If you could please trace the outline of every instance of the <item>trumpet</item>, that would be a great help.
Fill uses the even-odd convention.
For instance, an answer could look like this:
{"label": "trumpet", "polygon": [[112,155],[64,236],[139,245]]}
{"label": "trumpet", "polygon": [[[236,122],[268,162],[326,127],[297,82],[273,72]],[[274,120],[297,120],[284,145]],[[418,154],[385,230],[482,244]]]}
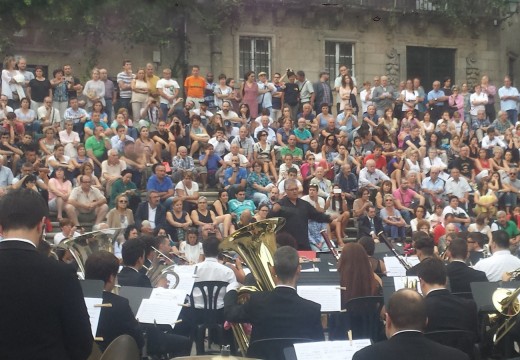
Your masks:
{"label": "trumpet", "polygon": [[517,281],[520,276],[520,268],[517,269],[511,272],[506,272],[506,274],[510,277],[509,280],[510,281]]}

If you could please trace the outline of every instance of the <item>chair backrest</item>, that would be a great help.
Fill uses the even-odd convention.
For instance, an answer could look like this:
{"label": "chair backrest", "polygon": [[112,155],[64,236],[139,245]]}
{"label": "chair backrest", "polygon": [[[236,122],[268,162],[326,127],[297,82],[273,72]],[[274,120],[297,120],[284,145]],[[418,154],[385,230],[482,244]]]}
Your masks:
{"label": "chair backrest", "polygon": [[256,340],[250,343],[247,354],[248,357],[257,358],[268,360],[285,360],[286,358],[284,353],[286,348],[290,348],[294,349],[292,345],[296,343],[311,342],[315,340],[303,338],[268,338],[266,339],[262,339]]}
{"label": "chair backrest", "polygon": [[229,283],[222,281],[202,281],[200,282],[195,282],[193,287],[192,294],[190,294],[190,302],[193,309],[195,305],[193,297],[193,291],[200,291],[204,302],[204,310],[217,310],[217,302],[221,290],[226,288]]}
{"label": "chair backrest", "polygon": [[112,341],[103,354],[100,360],[140,360],[140,352],[135,340],[129,335],[124,334],[118,337]]}
{"label": "chair backrest", "polygon": [[434,331],[426,333],[425,334],[426,337],[431,340],[449,347],[457,348],[470,356],[470,360],[475,358],[475,349],[476,335],[472,332],[465,330],[441,330],[439,331]]}
{"label": "chair backrest", "polygon": [[451,294],[465,299],[471,300],[475,300],[473,298],[473,294],[470,292],[460,292],[456,293],[453,293]]}
{"label": "chair backrest", "polygon": [[345,305],[346,312],[337,314],[334,318],[333,325],[331,323],[330,336],[331,340],[342,340],[346,339],[348,330],[352,330],[353,339],[371,339],[375,341],[381,340],[383,329],[383,325],[380,317],[380,313],[384,303],[384,298],[381,296],[368,296],[350,299]]}

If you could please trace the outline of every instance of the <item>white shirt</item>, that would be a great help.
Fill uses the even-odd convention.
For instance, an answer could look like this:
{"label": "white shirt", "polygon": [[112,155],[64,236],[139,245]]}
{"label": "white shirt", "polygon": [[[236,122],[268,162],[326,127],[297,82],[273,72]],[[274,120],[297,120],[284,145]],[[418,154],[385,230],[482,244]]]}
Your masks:
{"label": "white shirt", "polygon": [[360,187],[369,185],[370,184],[376,185],[379,181],[384,180],[390,180],[390,178],[380,170],[379,169],[375,169],[374,173],[370,173],[366,167],[360,171],[359,176],[359,185]]}
{"label": "white shirt", "polygon": [[[162,89],[162,90],[165,94],[169,96],[173,96],[175,93],[175,89],[180,89],[179,85],[178,85],[177,81],[176,81],[172,79],[166,79],[162,78],[157,82],[156,87],[158,89]],[[161,96],[160,99],[160,103],[163,104],[169,104],[169,101]]]}
{"label": "white shirt", "polygon": [[[242,167],[247,167],[249,166],[249,162],[247,158],[247,157],[242,154],[235,155],[239,157],[240,165]],[[233,155],[234,156],[231,152],[227,154],[226,154],[223,159],[225,163],[231,163],[232,159]]]}
{"label": "white shirt", "polygon": [[[518,89],[512,86],[508,88],[504,86],[498,90],[498,94],[500,98],[504,97],[505,96],[514,96],[518,97],[519,95]],[[509,99],[507,100],[502,100],[500,101],[500,105],[502,111],[512,110],[516,110],[517,108],[517,104],[518,100],[513,100]]]}
{"label": "white shirt", "polygon": [[156,225],[155,220],[157,208],[158,207],[152,208],[149,203],[148,206],[148,220],[150,223],[152,229],[155,229]]}
{"label": "white shirt", "polygon": [[[196,276],[197,274],[196,282],[211,281],[222,281],[231,283],[236,281],[236,277],[233,271],[225,265],[220,264],[216,258],[208,258],[198,265]],[[195,286],[192,293],[196,309],[197,308],[203,308],[204,304],[203,298],[201,292]],[[224,307],[224,297],[226,292],[226,288],[221,288],[217,302],[217,309],[220,309]]]}
{"label": "white shirt", "polygon": [[507,146],[501,139],[496,136],[491,140],[490,140],[488,135],[487,135],[483,137],[482,142],[481,148],[486,149],[492,149],[496,146],[499,146],[506,150]]}
{"label": "white shirt", "polygon": [[482,259],[473,267],[476,271],[477,270],[485,272],[487,277],[490,282],[496,281],[500,281],[502,276],[506,272],[510,272],[520,268],[520,259],[515,256],[511,254],[509,250],[498,250],[500,251],[495,251],[491,257]]}
{"label": "white shirt", "polygon": [[182,241],[180,244],[179,248],[179,252],[189,261],[193,263],[198,263],[199,261],[200,255],[203,255],[203,251],[202,244],[201,242],[196,243],[198,244],[192,245],[188,244],[187,241]]}
{"label": "white shirt", "polygon": [[59,132],[59,136],[60,142],[64,145],[75,142],[78,143],[80,142],[80,138],[78,133],[73,131],[71,131],[69,135],[66,130],[63,130]]}
{"label": "white shirt", "polygon": [[[66,236],[62,233],[64,232],[56,233],[53,240],[55,245],[59,245],[64,238],[65,240]],[[81,234],[75,231],[72,236],[71,238],[74,238],[81,235]]]}
{"label": "white shirt", "polygon": [[471,188],[467,180],[461,176],[458,181],[459,182],[456,181],[451,177],[446,181],[445,192],[448,195],[452,194],[453,195],[457,196],[458,198],[462,198],[466,192],[471,192]]}
{"label": "white shirt", "polygon": [[[371,96],[372,92],[370,90],[368,91],[365,89],[363,89],[360,94],[360,97],[362,105],[362,113],[368,112],[367,111],[367,109],[369,105],[373,105],[373,101],[371,100]],[[365,100],[368,93],[369,93],[370,96],[368,101]]]}
{"label": "white shirt", "polygon": [[465,210],[459,207],[458,207],[455,209],[450,206],[446,206],[443,211],[442,216],[442,218],[445,218],[445,215],[450,213],[455,215],[456,216],[462,214],[466,215],[466,218],[469,218],[468,215]]}
{"label": "white shirt", "polygon": [[477,116],[479,110],[485,110],[485,106],[484,104],[480,105],[473,105],[473,101],[479,101],[477,102],[484,101],[484,99],[487,103],[488,99],[488,95],[482,92],[480,94],[474,93],[470,95],[470,102],[471,106],[470,110],[470,114],[474,116]]}

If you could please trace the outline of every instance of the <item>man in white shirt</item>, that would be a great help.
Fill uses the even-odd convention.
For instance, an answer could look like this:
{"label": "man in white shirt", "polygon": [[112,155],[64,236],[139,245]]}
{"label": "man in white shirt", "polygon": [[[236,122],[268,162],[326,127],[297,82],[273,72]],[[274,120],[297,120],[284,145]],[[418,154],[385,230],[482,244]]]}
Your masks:
{"label": "man in white shirt", "polygon": [[232,109],[232,105],[231,104],[228,100],[224,100],[222,103],[222,110],[220,110],[216,113],[221,115],[223,121],[228,120],[235,126],[241,126],[242,122],[238,115],[235,111],[231,110]]}
{"label": "man in white shirt", "polygon": [[162,112],[161,116],[161,120],[166,120],[168,112],[170,108],[174,103],[177,98],[180,89],[179,85],[176,80],[171,79],[171,69],[167,68],[162,70],[163,77],[157,83],[156,87],[159,93],[160,97],[160,107]]}
{"label": "man in white shirt", "polygon": [[[222,281],[230,284],[236,281],[236,277],[233,271],[228,267],[219,263],[217,257],[219,253],[219,247],[220,241],[215,237],[210,237],[203,241],[203,249],[205,260],[197,265],[196,282],[211,281]],[[202,294],[198,288],[194,286],[192,294],[195,306],[195,308],[204,308],[204,302]],[[226,291],[226,287],[221,288],[217,299],[216,308],[221,310],[224,306],[224,298]]]}
{"label": "man in white shirt", "polygon": [[256,127],[254,133],[254,138],[259,140],[258,137],[258,132],[261,131],[265,131],[267,134],[267,140],[270,144],[274,145],[276,142],[276,133],[270,126],[270,120],[269,116],[265,115],[261,115],[261,125]]}
{"label": "man in white shirt", "polygon": [[80,135],[84,133],[83,129],[86,122],[87,122],[88,116],[87,112],[83,109],[79,107],[78,98],[74,98],[69,100],[70,107],[66,109],[64,116],[64,120],[73,120],[73,127],[74,131],[78,132]]}
{"label": "man in white shirt", "polygon": [[226,166],[231,166],[232,164],[232,158],[237,155],[240,161],[240,167],[249,168],[250,164],[246,156],[242,154],[240,154],[240,148],[238,144],[239,143],[233,143],[229,146],[230,152],[223,157],[224,163],[225,161]]}
{"label": "man in white shirt", "polygon": [[45,97],[44,100],[43,105],[37,109],[37,116],[41,124],[42,128],[49,126],[53,126],[57,131],[63,127],[59,110],[52,106],[52,97]]}
{"label": "man in white shirt", "polygon": [[456,225],[460,230],[464,231],[471,221],[466,211],[459,206],[459,201],[457,196],[451,195],[449,198],[449,205],[444,208],[442,215],[444,219],[445,215],[450,213],[454,215],[453,223],[456,223]]}
{"label": "man in white shirt", "polygon": [[95,225],[103,221],[108,211],[107,200],[101,191],[96,188],[91,186],[91,176],[82,175],[80,178],[81,185],[73,189],[69,198],[68,203],[65,208],[68,218],[72,220],[73,224],[79,225],[78,214],[87,215],[91,218],[90,220],[95,219]]}
{"label": "man in white shirt", "polygon": [[80,142],[80,138],[78,133],[73,130],[73,122],[69,120],[65,122],[65,130],[59,131],[59,138],[61,143],[64,147],[65,155],[71,157],[77,157],[77,151],[76,149]]}
{"label": "man in white shirt", "polygon": [[500,110],[507,112],[509,121],[514,125],[516,124],[518,113],[517,106],[518,108],[518,102],[520,102],[520,95],[516,87],[511,86],[511,79],[508,75],[504,79],[504,86],[499,89],[498,93],[500,100]]}
{"label": "man in white shirt", "polygon": [[391,180],[384,172],[379,169],[376,169],[376,162],[372,159],[367,160],[365,168],[362,169],[359,174],[359,187],[367,187],[372,190],[378,190],[382,182],[386,180]]}
{"label": "man in white shirt", "polygon": [[460,170],[457,168],[453,168],[451,171],[451,177],[446,181],[445,190],[446,195],[449,196],[453,195],[457,197],[462,207],[466,208],[469,200],[469,194],[472,190],[468,182],[464,177],[460,176]]}
{"label": "man in white shirt", "polygon": [[199,115],[201,118],[201,123],[206,127],[208,123],[208,120],[213,117],[214,114],[210,111],[208,109],[208,102],[204,100],[199,102],[199,108],[196,108],[190,111],[191,116],[192,115]]}
{"label": "man in white shirt", "polygon": [[262,109],[267,109],[271,114],[272,104],[272,93],[276,92],[276,88],[273,83],[268,82],[267,73],[261,71],[258,75],[258,83],[257,81],[259,93],[257,100],[258,104],[261,104]]}
{"label": "man in white shirt", "polygon": [[476,263],[473,269],[485,272],[487,277],[490,282],[499,281],[501,280],[504,273],[513,271],[520,268],[520,259],[513,255],[511,253],[509,249],[509,236],[505,230],[497,230],[492,233],[492,239],[490,245],[490,249],[493,255],[489,258],[485,258]]}
{"label": "man in white shirt", "polygon": [[482,138],[482,142],[481,147],[483,149],[489,150],[487,151],[490,152],[494,149],[495,146],[499,146],[503,148],[504,150],[507,148],[507,144],[502,140],[498,137],[494,136],[496,135],[495,129],[493,127],[489,127],[487,130],[487,135]]}

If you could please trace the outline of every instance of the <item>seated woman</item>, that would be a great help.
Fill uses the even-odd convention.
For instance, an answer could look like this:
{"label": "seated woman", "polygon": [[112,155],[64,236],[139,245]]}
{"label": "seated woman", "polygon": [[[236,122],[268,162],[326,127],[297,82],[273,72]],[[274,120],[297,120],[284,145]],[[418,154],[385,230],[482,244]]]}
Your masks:
{"label": "seated woman", "polygon": [[193,227],[188,227],[186,233],[186,240],[180,242],[179,249],[179,255],[187,259],[189,264],[194,264],[202,262],[204,260],[202,244],[199,240],[199,233],[198,229]]}
{"label": "seated woman", "polygon": [[199,186],[197,182],[193,181],[193,173],[188,171],[183,173],[183,179],[176,184],[175,188],[175,192],[176,196],[182,199],[183,203],[183,208],[188,212],[190,212],[197,207],[197,201],[199,198]]}
{"label": "seated woman", "polygon": [[67,204],[68,199],[72,190],[72,183],[65,178],[65,169],[60,166],[55,169],[53,178],[49,179],[48,186],[49,199],[48,204],[50,211],[57,211],[57,217],[58,221],[63,220],[63,212]]}
{"label": "seated woman", "polygon": [[107,223],[110,228],[125,228],[130,225],[134,225],[134,219],[133,215],[132,210],[128,208],[129,202],[129,198],[125,194],[121,194],[116,197],[115,204],[115,208],[111,209],[107,214]]}
{"label": "seated woman", "polygon": [[346,194],[341,192],[339,185],[334,185],[331,193],[326,200],[325,205],[326,213],[331,216],[332,222],[330,223],[330,227],[329,234],[332,234],[331,230],[335,230],[336,239],[338,247],[343,245],[343,240],[345,236],[344,230],[347,225],[350,218],[350,212],[348,211],[348,207],[346,199]]}
{"label": "seated woman", "polygon": [[47,165],[51,173],[51,177],[57,167],[62,167],[65,172],[65,177],[72,182],[76,173],[74,164],[70,158],[64,154],[64,145],[58,144],[54,146],[54,151],[53,155],[47,158]]}
{"label": "seated woman", "polygon": [[381,277],[386,276],[386,267],[384,261],[373,257],[375,250],[375,243],[374,239],[370,236],[364,236],[357,241],[365,250],[368,256],[369,262],[373,271],[377,276]]}
{"label": "seated woman", "polygon": [[384,199],[385,207],[380,211],[380,216],[383,221],[383,225],[386,235],[390,237],[391,240],[404,242],[405,237],[405,233],[406,223],[399,211],[395,208],[394,203],[394,199],[392,195],[385,195]]}
{"label": "seated woman", "polygon": [[223,216],[219,216],[218,219],[213,210],[208,209],[207,202],[207,198],[203,196],[200,196],[197,205],[197,209],[191,211],[191,218],[194,225],[198,226],[203,233],[209,231],[213,231],[218,228],[218,224],[221,223],[223,224],[223,234],[224,238],[230,234],[231,226],[231,220],[232,218],[230,214],[226,214]]}
{"label": "seated woman", "polygon": [[127,196],[129,200],[129,204],[128,206],[131,210],[135,212],[141,200],[136,184],[132,180],[133,175],[131,170],[127,169],[121,171],[121,178],[119,178],[113,183],[110,194],[110,208],[114,208],[116,203],[116,199],[119,195],[123,194]]}
{"label": "seated woman", "polygon": [[111,307],[101,309],[97,331],[97,336],[104,338],[98,344],[102,352],[116,338],[121,335],[126,334],[130,335],[136,342],[139,349],[143,348],[144,342],[144,338],[138,322],[133,314],[127,299],[111,293],[116,284],[116,277],[119,270],[119,261],[115,255],[106,251],[98,251],[89,256],[85,264],[85,276],[86,280],[101,280],[104,282],[103,303],[110,303]]}
{"label": "seated woman", "polygon": [[410,221],[410,225],[412,230],[412,232],[418,231],[418,225],[420,221],[425,220],[427,216],[429,216],[429,214],[427,214],[426,208],[422,205],[418,205],[415,209],[414,214],[415,214],[415,218]]}
{"label": "seated woman", "polygon": [[191,140],[190,156],[192,156],[204,145],[208,142],[210,138],[205,128],[201,124],[201,117],[198,115],[192,115],[190,118],[191,122],[190,133],[189,135]]}
{"label": "seated woman", "polygon": [[361,216],[366,215],[367,210],[369,206],[373,206],[372,202],[369,200],[370,192],[368,188],[367,187],[363,187],[358,190],[358,195],[359,197],[355,200],[354,201],[352,209],[354,219],[355,218],[357,218]]}
{"label": "seated woman", "polygon": [[174,242],[183,242],[186,238],[186,232],[191,225],[192,227],[192,221],[187,211],[183,210],[183,202],[182,198],[176,197],[172,203],[171,209],[168,210],[166,214],[166,220],[168,224],[167,230],[171,237]]}
{"label": "seated woman", "polygon": [[388,180],[385,180],[376,194],[375,200],[376,202],[376,209],[379,211],[384,208],[384,196],[388,194],[392,196],[392,181]]}
{"label": "seated woman", "polygon": [[90,162],[86,162],[81,165],[79,172],[80,173],[76,178],[76,184],[80,184],[81,183],[80,179],[82,175],[86,175],[90,177],[91,179],[91,186],[92,186],[98,189],[102,192],[104,192],[104,188],[99,180],[99,179],[94,173],[94,167]]}

